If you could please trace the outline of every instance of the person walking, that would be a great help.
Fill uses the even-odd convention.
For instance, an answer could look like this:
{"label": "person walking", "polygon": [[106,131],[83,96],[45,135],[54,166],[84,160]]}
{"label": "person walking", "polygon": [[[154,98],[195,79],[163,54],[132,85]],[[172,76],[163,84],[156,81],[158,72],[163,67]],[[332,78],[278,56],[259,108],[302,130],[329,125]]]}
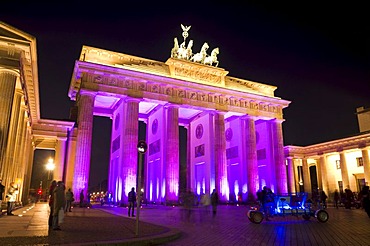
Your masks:
{"label": "person walking", "polygon": [[270,221],[269,216],[270,218],[270,209],[271,209],[269,205],[270,205],[273,200],[272,201],[273,195],[271,189],[266,186],[264,186],[261,193],[262,208],[264,213],[265,213],[266,221]]}
{"label": "person walking", "polygon": [[334,205],[338,210],[338,208],[340,197],[338,190],[336,189],[334,193]]}
{"label": "person walking", "polygon": [[2,214],[2,206],[3,194],[5,191],[5,187],[2,183],[2,179],[0,177],[0,217]]}
{"label": "person walking", "polygon": [[60,219],[59,214],[61,209],[63,213],[66,204],[65,195],[65,187],[63,182],[62,181],[58,181],[56,186],[53,192],[54,196],[53,211],[53,220],[52,229],[55,230],[61,230],[60,225]]}
{"label": "person walking", "polygon": [[211,195],[211,201],[212,209],[213,217],[215,217],[217,212],[217,206],[219,201],[219,197],[217,192],[216,189],[213,189],[213,191]]}
{"label": "person walking", "polygon": [[[128,212],[128,217],[130,217],[130,212],[131,212],[131,216],[134,217],[135,217],[134,212],[134,210],[136,198],[135,188],[133,186],[131,190],[128,194],[128,201],[129,205]],[[132,209],[132,213],[131,210],[131,208]]]}
{"label": "person walking", "polygon": [[57,181],[55,180],[53,180],[49,188],[49,209],[50,213],[49,214],[49,218],[48,223],[49,227],[52,227],[53,221],[53,214],[54,198],[54,190],[57,185]]}
{"label": "person walking", "polygon": [[72,203],[74,200],[74,195],[70,188],[69,188],[67,192],[66,193],[66,203],[65,212],[73,212],[71,211]]}
{"label": "person walking", "polygon": [[83,207],[84,199],[84,190],[82,189],[80,193],[80,207]]}
{"label": "person walking", "polygon": [[364,186],[361,192],[362,196],[362,205],[369,218],[370,218],[370,195],[369,186],[365,185],[367,186]]}
{"label": "person walking", "polygon": [[328,208],[327,207],[326,201],[328,197],[327,196],[324,190],[322,190],[320,195],[320,199],[322,204],[322,208],[324,209]]}
{"label": "person walking", "polygon": [[6,197],[7,195],[8,200],[7,205],[7,215],[15,215],[11,212],[14,210],[15,205],[16,197],[18,193],[18,188],[15,184],[14,182],[11,182]]}

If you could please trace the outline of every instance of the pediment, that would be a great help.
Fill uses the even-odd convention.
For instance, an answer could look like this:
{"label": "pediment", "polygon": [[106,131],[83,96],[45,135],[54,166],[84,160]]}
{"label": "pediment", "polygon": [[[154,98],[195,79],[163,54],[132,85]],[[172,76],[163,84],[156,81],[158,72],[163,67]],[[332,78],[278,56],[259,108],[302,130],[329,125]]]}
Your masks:
{"label": "pediment", "polygon": [[0,22],[0,37],[4,38],[8,38],[12,40],[26,41],[31,41],[35,39],[34,37],[26,33],[3,22]]}

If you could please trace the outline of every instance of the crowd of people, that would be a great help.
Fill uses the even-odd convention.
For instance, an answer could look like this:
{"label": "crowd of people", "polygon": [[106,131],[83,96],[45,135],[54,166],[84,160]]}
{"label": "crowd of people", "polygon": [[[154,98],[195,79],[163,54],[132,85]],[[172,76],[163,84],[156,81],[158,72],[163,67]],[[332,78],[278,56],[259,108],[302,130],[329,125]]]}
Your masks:
{"label": "crowd of people", "polygon": [[[60,225],[63,221],[64,213],[72,212],[73,203],[75,200],[74,195],[70,188],[66,191],[65,184],[61,181],[53,180],[49,188],[49,206],[50,210],[49,221],[49,227],[54,230],[61,230]],[[183,206],[186,213],[187,218],[189,218],[194,205],[200,206],[202,209],[202,214],[208,214],[212,211],[213,218],[217,213],[217,207],[219,203],[219,196],[215,188],[211,194],[203,193],[201,195],[197,196],[192,192],[188,190],[180,195],[180,202]],[[370,195],[369,186],[365,185],[357,196],[347,187],[343,193],[341,193],[336,189],[333,195],[334,208],[338,208],[342,203],[346,209],[351,208],[351,204],[355,199],[360,203],[360,207],[362,207],[370,219]],[[4,199],[4,192],[7,203],[6,215],[13,215],[14,205],[19,189],[17,185],[13,182],[11,182],[7,191],[5,193],[5,188],[0,178],[0,209]],[[270,207],[273,207],[274,199],[275,195],[270,188],[264,185],[263,189],[257,192],[257,200],[266,215],[266,220],[268,220],[271,214]],[[311,202],[326,209],[328,196],[323,190],[313,189],[312,193]],[[137,195],[133,186],[131,190],[128,194],[128,217],[135,217],[135,210],[137,199]],[[80,207],[84,207],[84,191],[81,190],[79,199]]]}

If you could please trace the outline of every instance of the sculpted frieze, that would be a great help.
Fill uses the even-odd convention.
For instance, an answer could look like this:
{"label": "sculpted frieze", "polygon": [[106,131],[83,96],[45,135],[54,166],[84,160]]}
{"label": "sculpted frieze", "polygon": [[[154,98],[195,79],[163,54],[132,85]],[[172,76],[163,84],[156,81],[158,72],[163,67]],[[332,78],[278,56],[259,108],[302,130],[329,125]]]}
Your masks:
{"label": "sculpted frieze", "polygon": [[117,86],[118,82],[118,79],[115,77],[110,77],[108,81],[108,84],[112,86]]}
{"label": "sculpted frieze", "polygon": [[181,103],[181,99],[187,99],[197,101],[200,103],[216,104],[213,107],[217,107],[216,105],[222,106],[223,107],[228,106],[244,108],[250,110],[262,112],[267,112],[280,115],[282,112],[282,106],[278,105],[274,105],[270,103],[248,98],[242,98],[220,94],[204,91],[197,91],[193,89],[174,87],[161,83],[151,82],[144,80],[139,80],[128,77],[118,76],[111,76],[100,74],[96,74],[90,75],[86,74],[82,74],[82,80],[87,82],[94,83],[105,84],[111,86],[115,86],[128,89],[135,91],[145,91],[154,94],[169,96],[175,98],[179,98],[178,102]]}
{"label": "sculpted frieze", "polygon": [[259,110],[266,111],[268,111],[268,105],[264,103],[259,103]]}
{"label": "sculpted frieze", "polygon": [[185,90],[181,89],[176,89],[177,93],[177,97],[181,98],[185,98],[186,97],[186,93]]}
{"label": "sculpted frieze", "polygon": [[130,79],[125,78],[123,81],[123,87],[127,88],[128,89],[133,89],[133,87],[134,81]]}
{"label": "sculpted frieze", "polygon": [[165,90],[165,94],[169,96],[172,96],[172,90],[174,90],[170,87],[167,87]]}
{"label": "sculpted frieze", "polygon": [[193,70],[175,67],[174,71],[176,76],[187,78],[204,81],[211,82],[216,84],[220,84],[221,82],[221,77],[217,76],[218,75],[211,74],[206,71],[204,71],[197,69]]}
{"label": "sculpted frieze", "polygon": [[149,90],[153,93],[160,93],[160,86],[156,84],[151,84],[151,90]]}
{"label": "sculpted frieze", "polygon": [[251,81],[245,80],[229,77],[225,77],[225,84],[227,87],[231,87],[240,88],[240,89],[245,88],[251,90],[256,91],[263,94],[267,95],[272,96],[274,95],[274,91],[276,88],[277,87]]}
{"label": "sculpted frieze", "polygon": [[141,81],[137,83],[137,89],[141,91],[146,91],[147,89],[147,84],[148,83],[144,82]]}

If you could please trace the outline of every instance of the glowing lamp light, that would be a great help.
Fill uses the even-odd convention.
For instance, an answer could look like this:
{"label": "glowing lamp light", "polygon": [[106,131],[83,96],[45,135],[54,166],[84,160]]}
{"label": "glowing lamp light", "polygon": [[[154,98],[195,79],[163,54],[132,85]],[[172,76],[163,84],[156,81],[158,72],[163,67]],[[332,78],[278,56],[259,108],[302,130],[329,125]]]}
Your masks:
{"label": "glowing lamp light", "polygon": [[50,171],[54,170],[55,169],[55,165],[52,158],[49,158],[48,163],[46,165],[46,169]]}
{"label": "glowing lamp light", "polygon": [[146,142],[142,140],[138,142],[137,148],[139,153],[143,154],[147,151],[148,147]]}

